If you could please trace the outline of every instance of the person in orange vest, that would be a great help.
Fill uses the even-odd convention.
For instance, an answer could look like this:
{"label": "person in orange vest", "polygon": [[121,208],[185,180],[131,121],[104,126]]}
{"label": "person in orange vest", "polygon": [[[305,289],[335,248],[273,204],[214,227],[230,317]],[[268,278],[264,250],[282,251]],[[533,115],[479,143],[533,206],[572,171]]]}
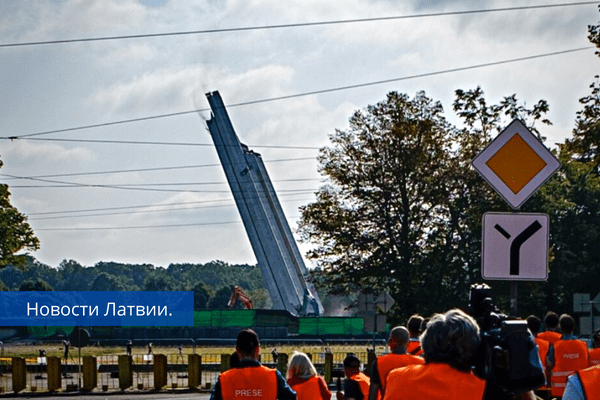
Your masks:
{"label": "person in orange vest", "polygon": [[279,371],[265,367],[259,362],[260,344],[258,335],[252,329],[243,329],[238,334],[236,342],[236,351],[240,359],[238,366],[222,373],[219,377],[210,398],[212,400],[234,400],[238,399],[253,400],[263,399],[268,400],[296,400],[296,392],[291,389]]}
{"label": "person in orange vest", "polygon": [[413,355],[407,354],[407,348],[409,341],[409,332],[405,327],[399,326],[392,329],[389,336],[388,343],[391,353],[380,356],[376,358],[371,367],[369,396],[369,400],[377,400],[379,392],[383,398],[385,391],[385,384],[387,376],[393,369],[415,364],[424,364],[423,358]]}
{"label": "person in orange vest", "polygon": [[287,381],[291,388],[296,391],[298,400],[330,400],[332,394],[323,378],[319,376],[314,366],[308,356],[304,353],[295,351],[289,360],[287,374]]}
{"label": "person in orange vest", "polygon": [[411,355],[422,355],[423,353],[420,340],[419,338],[421,334],[422,330],[422,325],[424,318],[417,314],[413,314],[409,319],[407,323],[407,327],[410,335],[410,340],[407,349],[407,353]]}
{"label": "person in orange vest", "polygon": [[561,334],[559,328],[559,315],[552,311],[548,311],[544,319],[544,323],[546,327],[546,331],[538,334],[538,337],[551,343],[554,344],[561,338]]}
{"label": "person in orange vest", "polygon": [[[533,336],[538,347],[538,351],[542,365],[548,381],[549,383],[549,371],[546,366],[546,360],[550,351],[551,351],[552,344],[545,340],[538,337],[541,325],[541,321],[536,315],[531,315],[526,319],[527,325]],[[548,390],[549,386],[544,390]]]}
{"label": "person in orange vest", "polygon": [[472,400],[482,400],[485,389],[485,381],[475,376],[471,370],[480,341],[479,328],[476,321],[470,316],[458,309],[454,309],[442,314],[437,314],[432,317],[421,337],[421,341],[424,352],[425,365],[411,365],[391,371],[387,377],[385,394],[383,400],[447,400],[451,399]]}
{"label": "person in orange vest", "polygon": [[567,314],[562,314],[559,322],[562,333],[561,339],[554,344],[554,354],[549,357],[547,361],[548,367],[552,369],[551,382],[551,392],[553,397],[561,397],[565,389],[568,376],[579,370],[584,369],[588,367],[588,351],[586,343],[579,340],[573,335],[575,324],[574,318]]}
{"label": "person in orange vest", "polygon": [[599,330],[594,333],[594,334],[592,338],[592,350],[589,351],[588,356],[588,360],[589,366],[591,366],[600,365],[600,330]]}
{"label": "person in orange vest", "polygon": [[368,400],[370,380],[365,374],[360,371],[361,364],[359,359],[354,353],[349,353],[343,362],[346,378],[343,384],[343,391],[336,391],[336,400]]}
{"label": "person in orange vest", "polygon": [[596,366],[581,370],[576,373],[569,376],[562,399],[563,400],[600,400],[600,365],[596,365]]}

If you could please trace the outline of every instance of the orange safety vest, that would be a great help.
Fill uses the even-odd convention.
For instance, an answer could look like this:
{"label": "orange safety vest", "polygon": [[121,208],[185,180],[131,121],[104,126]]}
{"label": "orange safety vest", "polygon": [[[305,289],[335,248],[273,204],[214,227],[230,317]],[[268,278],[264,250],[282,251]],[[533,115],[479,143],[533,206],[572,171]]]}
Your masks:
{"label": "orange safety vest", "polygon": [[407,353],[411,355],[422,355],[423,353],[423,349],[422,351],[420,340],[416,339],[416,340],[411,339],[407,347]]}
{"label": "orange safety vest", "polygon": [[538,347],[538,350],[542,365],[545,371],[546,365],[546,360],[550,345],[550,344],[551,343],[546,340],[535,337],[535,340]]}
{"label": "orange safety vest", "polygon": [[355,381],[359,384],[360,388],[365,400],[368,399],[369,395],[370,379],[366,375],[361,372],[357,372],[359,373],[352,375],[347,378],[354,381]]}
{"label": "orange safety vest", "polygon": [[394,400],[398,399],[407,400],[481,400],[484,394],[485,386],[485,381],[468,372],[459,371],[447,364],[439,363],[429,363],[422,365],[412,365],[394,370],[389,373],[387,380],[387,388],[383,400]]}
{"label": "orange safety vest", "polygon": [[265,367],[261,366],[231,369],[221,374],[220,379],[222,396],[223,400],[239,399],[252,400],[256,399],[277,400],[277,379],[276,370]]}
{"label": "orange safety vest", "polygon": [[309,400],[314,399],[331,400],[329,399],[323,399],[321,394],[318,376],[313,376],[305,381],[291,386],[292,390],[296,391],[297,396],[297,400]]}
{"label": "orange safety vest", "polygon": [[589,366],[593,366],[598,365],[600,364],[600,348],[596,348],[591,350],[590,350],[588,354],[588,360]]}
{"label": "orange safety vest", "polygon": [[560,340],[562,335],[560,333],[552,331],[544,331],[546,332],[539,333],[536,337],[547,341],[553,344],[553,345],[558,341]]}
{"label": "orange safety vest", "polygon": [[594,367],[588,368],[577,372],[586,400],[600,400],[600,366],[596,366]]}
{"label": "orange safety vest", "polygon": [[587,368],[588,364],[587,354],[588,355],[587,345],[583,342],[578,340],[559,340],[554,346],[554,354],[555,364],[552,371],[551,382],[551,388],[552,396],[557,397],[562,397],[566,384],[568,376],[579,370]]}
{"label": "orange safety vest", "polygon": [[424,360],[420,357],[407,354],[396,354],[390,353],[377,358],[377,371],[378,371],[381,384],[381,393],[385,392],[386,379],[389,373],[394,369],[402,367],[409,365],[418,364],[424,364]]}

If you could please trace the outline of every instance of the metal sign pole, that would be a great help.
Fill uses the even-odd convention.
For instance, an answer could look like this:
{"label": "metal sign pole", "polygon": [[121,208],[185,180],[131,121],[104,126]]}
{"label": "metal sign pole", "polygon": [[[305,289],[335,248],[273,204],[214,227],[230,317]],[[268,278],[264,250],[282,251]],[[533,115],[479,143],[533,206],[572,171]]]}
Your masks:
{"label": "metal sign pole", "polygon": [[517,316],[517,281],[512,281],[511,284],[511,293],[510,306],[510,310],[511,316]]}

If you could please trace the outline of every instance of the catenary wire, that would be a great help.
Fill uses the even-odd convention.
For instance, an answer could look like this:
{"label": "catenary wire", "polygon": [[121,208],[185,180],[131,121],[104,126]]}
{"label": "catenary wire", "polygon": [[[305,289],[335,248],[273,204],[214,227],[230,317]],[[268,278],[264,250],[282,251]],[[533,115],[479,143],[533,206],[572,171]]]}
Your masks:
{"label": "catenary wire", "polygon": [[[282,96],[254,100],[231,104],[227,106],[229,108],[252,105],[322,94],[348,90],[395,82],[440,75],[506,64],[548,57],[589,50],[597,48],[593,46],[587,46],[585,47],[577,48],[541,54],[485,63],[470,66],[453,68],[439,71],[430,72],[402,77],[388,79],[357,84],[324,89]],[[145,121],[209,111],[211,109],[205,108],[143,117],[88,125],[33,133],[20,135],[4,136],[0,138],[6,140],[18,140],[16,139],[59,133],[110,126],[128,123]]]}
{"label": "catenary wire", "polygon": [[310,22],[255,26],[198,30],[145,34],[113,36],[42,41],[0,44],[0,48],[18,47],[40,45],[63,44],[69,43],[103,41],[133,39],[161,37],[206,34],[239,32],[293,28],[360,23],[410,19],[466,15],[497,12],[522,11],[527,10],[579,6],[598,4],[598,0],[582,2],[551,4],[527,6],[508,7],[491,9],[468,10],[406,15],[339,20]]}

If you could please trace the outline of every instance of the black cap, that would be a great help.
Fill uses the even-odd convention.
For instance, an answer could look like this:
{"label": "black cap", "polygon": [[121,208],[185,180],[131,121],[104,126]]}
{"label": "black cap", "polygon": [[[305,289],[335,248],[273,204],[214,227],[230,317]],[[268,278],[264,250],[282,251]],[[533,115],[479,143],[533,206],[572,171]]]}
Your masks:
{"label": "black cap", "polygon": [[241,352],[245,354],[252,354],[258,345],[260,344],[258,334],[251,329],[244,329],[239,332],[237,337],[236,344],[237,349]]}
{"label": "black cap", "polygon": [[344,367],[347,368],[360,368],[360,361],[358,357],[353,353],[349,353],[346,357],[343,362]]}

